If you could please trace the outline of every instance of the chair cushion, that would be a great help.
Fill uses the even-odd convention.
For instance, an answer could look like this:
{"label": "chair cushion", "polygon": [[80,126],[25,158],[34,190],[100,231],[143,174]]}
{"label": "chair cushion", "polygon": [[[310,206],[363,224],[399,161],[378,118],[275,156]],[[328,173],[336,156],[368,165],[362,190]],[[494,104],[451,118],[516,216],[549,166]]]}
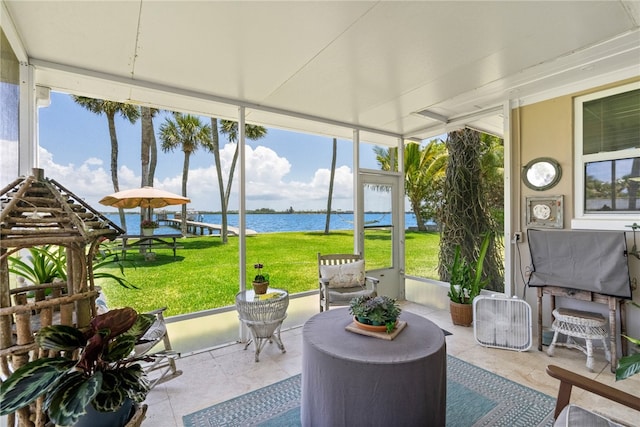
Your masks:
{"label": "chair cushion", "polygon": [[353,298],[360,296],[377,296],[376,292],[370,289],[364,289],[358,285],[357,287],[343,288],[334,288],[328,290],[329,302],[335,305],[348,305]]}
{"label": "chair cushion", "polygon": [[561,412],[553,425],[554,427],[577,426],[602,427],[625,427],[622,425],[614,422],[600,415],[573,404],[568,404]]}
{"label": "chair cushion", "polygon": [[135,355],[143,355],[150,351],[159,341],[163,339],[167,332],[166,323],[157,318],[151,326],[140,339],[140,341],[135,345],[134,350]]}
{"label": "chair cushion", "polygon": [[337,265],[321,265],[320,270],[321,278],[329,280],[328,284],[329,288],[340,288],[357,286],[361,286],[364,282],[365,277],[364,268],[364,260],[360,260],[354,262]]}

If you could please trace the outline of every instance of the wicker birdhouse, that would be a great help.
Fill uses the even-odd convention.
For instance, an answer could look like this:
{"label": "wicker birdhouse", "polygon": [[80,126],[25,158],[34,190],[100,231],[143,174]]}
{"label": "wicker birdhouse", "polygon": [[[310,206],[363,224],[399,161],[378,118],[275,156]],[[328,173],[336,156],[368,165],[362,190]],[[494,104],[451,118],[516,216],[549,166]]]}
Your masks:
{"label": "wicker birdhouse", "polygon": [[[110,240],[125,232],[101,214],[54,180],[45,178],[43,170],[35,168],[32,176],[19,178],[0,191],[0,362],[2,376],[7,376],[14,370],[31,360],[46,356],[42,351],[38,351],[33,337],[35,332],[43,326],[54,324],[74,325],[80,328],[86,327],[95,315],[95,300],[98,293],[94,288],[92,261],[101,241]],[[50,245],[64,248],[66,252],[66,282],[42,284],[10,285],[9,257],[17,255],[20,250],[43,246]],[[34,407],[24,408],[9,416],[9,425],[14,425],[17,416],[20,425],[44,426],[46,421],[40,402]],[[45,296],[45,287],[49,295]]]}

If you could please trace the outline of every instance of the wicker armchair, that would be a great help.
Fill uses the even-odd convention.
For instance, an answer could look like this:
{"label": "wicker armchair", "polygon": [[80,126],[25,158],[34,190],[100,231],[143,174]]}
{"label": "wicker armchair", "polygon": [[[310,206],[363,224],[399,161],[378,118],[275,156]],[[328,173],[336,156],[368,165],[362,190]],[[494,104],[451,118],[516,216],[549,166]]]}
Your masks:
{"label": "wicker armchair", "polygon": [[365,295],[369,295],[376,296],[379,279],[365,276],[364,260],[360,254],[332,254],[322,255],[318,252],[318,266],[320,311],[328,310],[331,305],[340,306],[348,305],[352,298]]}

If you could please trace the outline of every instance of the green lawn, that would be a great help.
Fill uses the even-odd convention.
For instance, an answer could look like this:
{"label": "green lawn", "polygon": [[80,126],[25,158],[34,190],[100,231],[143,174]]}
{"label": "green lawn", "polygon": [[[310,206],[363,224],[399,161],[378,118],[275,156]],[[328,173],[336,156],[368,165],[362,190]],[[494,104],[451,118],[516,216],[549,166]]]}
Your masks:
{"label": "green lawn", "polygon": [[[155,249],[156,261],[145,261],[142,255],[134,251],[128,251],[125,277],[139,289],[125,289],[114,283],[100,282],[110,307],[130,306],[139,311],[147,311],[163,306],[168,306],[167,315],[174,315],[210,309],[234,304],[234,298],[239,288],[238,255],[238,239],[230,236],[228,244],[222,245],[218,236],[181,238],[176,261],[170,249]],[[349,231],[337,231],[327,235],[320,232],[301,232],[267,233],[247,238],[247,280],[251,280],[255,274],[253,264],[258,262],[264,265],[263,273],[269,273],[271,286],[286,289],[292,294],[317,288],[317,253],[351,253],[353,249],[353,233]],[[406,243],[407,274],[436,278],[439,237],[438,233],[406,232]],[[389,236],[383,231],[368,233],[366,243],[368,268],[386,264]]]}

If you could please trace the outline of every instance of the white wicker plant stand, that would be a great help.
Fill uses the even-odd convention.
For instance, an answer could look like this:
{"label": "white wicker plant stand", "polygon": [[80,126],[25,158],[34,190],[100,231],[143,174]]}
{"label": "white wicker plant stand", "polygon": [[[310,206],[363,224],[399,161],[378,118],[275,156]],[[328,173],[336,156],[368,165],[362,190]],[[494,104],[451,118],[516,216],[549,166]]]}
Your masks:
{"label": "white wicker plant stand", "polygon": [[[611,354],[607,342],[607,336],[606,319],[599,314],[590,312],[561,308],[553,310],[554,321],[552,327],[554,334],[552,341],[547,351],[549,356],[553,356],[555,346],[560,345],[581,350],[587,357],[586,367],[592,372],[594,363],[593,354],[593,340],[598,339],[602,341],[607,361],[611,362]],[[567,339],[566,343],[557,343],[558,334],[562,334],[566,335]],[[573,337],[585,339],[586,344],[586,348],[574,341]]]}
{"label": "white wicker plant stand", "polygon": [[245,351],[253,341],[255,346],[255,362],[259,362],[259,355],[266,342],[270,342],[275,341],[282,353],[286,352],[280,337],[280,330],[282,323],[287,316],[286,312],[289,302],[289,295],[287,291],[278,289],[268,288],[266,296],[272,295],[272,298],[262,299],[256,295],[253,290],[239,292],[236,296],[236,306],[240,319],[249,329],[253,338],[246,342]]}

